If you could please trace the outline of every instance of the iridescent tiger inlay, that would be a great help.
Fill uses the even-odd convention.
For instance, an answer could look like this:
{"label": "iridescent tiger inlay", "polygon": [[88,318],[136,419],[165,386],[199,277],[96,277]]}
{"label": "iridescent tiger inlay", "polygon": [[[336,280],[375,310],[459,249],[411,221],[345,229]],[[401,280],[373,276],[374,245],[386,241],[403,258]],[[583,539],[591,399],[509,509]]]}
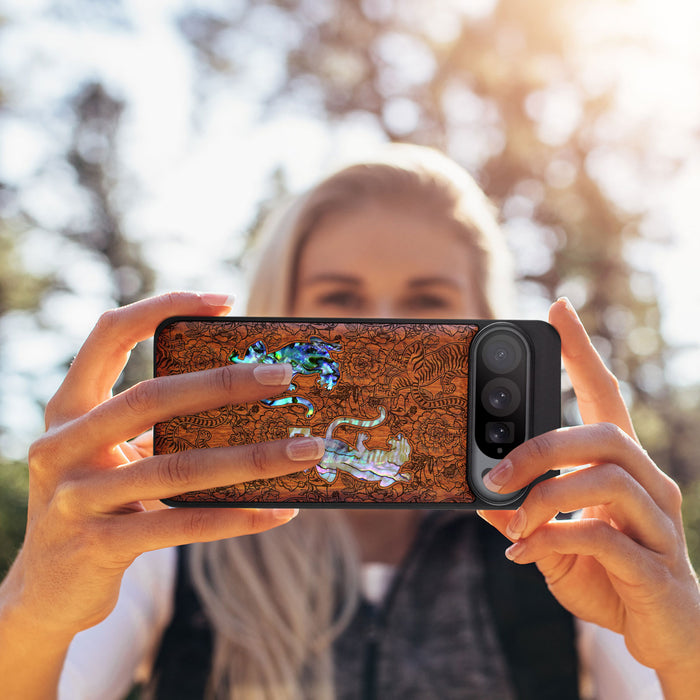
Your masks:
{"label": "iridescent tiger inlay", "polygon": [[[318,383],[326,389],[331,390],[335,387],[340,377],[340,371],[338,363],[330,355],[331,351],[341,351],[341,344],[327,342],[317,337],[312,337],[306,342],[295,342],[284,346],[272,352],[268,352],[264,341],[258,341],[250,345],[243,357],[233,353],[228,358],[233,363],[263,363],[267,364],[282,363],[287,363],[292,366],[293,376],[297,374],[307,375],[318,374]],[[263,405],[276,406],[295,404],[300,404],[306,406],[308,418],[314,413],[313,402],[303,397],[294,396],[271,400],[262,400]],[[292,383],[289,387],[290,392],[296,390],[296,386]]]}
{"label": "iridescent tiger inlay", "polygon": [[[411,446],[408,440],[401,434],[394,436],[389,435],[386,439],[390,449],[368,449],[365,444],[368,438],[367,433],[357,433],[354,447],[333,436],[335,431],[341,424],[357,428],[373,428],[382,424],[386,417],[386,410],[379,406],[379,416],[374,419],[363,419],[339,416],[329,424],[325,433],[326,450],[320,462],[316,467],[318,474],[329,483],[334,483],[340,471],[357,479],[368,482],[378,482],[379,486],[385,488],[401,482],[408,482],[411,478],[411,472],[401,472],[401,467],[410,460]],[[311,429],[302,427],[290,428],[290,435],[311,435]]]}

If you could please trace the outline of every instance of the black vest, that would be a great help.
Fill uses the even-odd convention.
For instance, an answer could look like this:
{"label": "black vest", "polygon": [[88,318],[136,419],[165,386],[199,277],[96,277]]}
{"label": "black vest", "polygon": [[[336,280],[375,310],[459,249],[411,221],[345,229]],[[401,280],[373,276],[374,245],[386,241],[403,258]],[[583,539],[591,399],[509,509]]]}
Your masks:
{"label": "black vest", "polygon": [[[367,700],[390,698],[466,698],[465,684],[474,682],[467,677],[472,670],[468,652],[460,655],[460,601],[468,615],[475,615],[473,597],[482,595],[488,621],[482,627],[495,629],[497,653],[480,660],[489,662],[491,674],[503,668],[511,695],[520,700],[578,700],[578,663],[575,645],[573,618],[552,597],[535,565],[515,565],[502,554],[510,542],[474,514],[456,511],[442,511],[429,514],[383,608],[360,605],[355,617],[334,647],[335,658],[343,661],[336,679],[339,696]],[[191,700],[203,697],[211,663],[213,643],[211,628],[191,582],[186,562],[187,547],[179,549],[178,569],[173,618],[164,635],[154,669],[151,691],[154,698]],[[477,577],[452,576],[468,544],[478,543],[473,553],[482,566],[467,562],[461,569],[481,569]],[[439,596],[449,596],[456,586],[468,589],[455,607]],[[447,665],[442,669],[435,649],[447,648]],[[501,698],[497,690],[479,693],[478,697]]]}

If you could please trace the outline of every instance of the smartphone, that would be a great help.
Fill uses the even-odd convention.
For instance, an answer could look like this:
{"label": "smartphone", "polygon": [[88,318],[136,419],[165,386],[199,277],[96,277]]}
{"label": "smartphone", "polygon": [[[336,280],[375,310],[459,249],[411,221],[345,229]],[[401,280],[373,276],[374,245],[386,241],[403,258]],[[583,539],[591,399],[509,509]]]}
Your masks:
{"label": "smartphone", "polygon": [[484,487],[483,476],[515,446],[533,436],[560,427],[561,360],[559,335],[551,325],[543,321],[445,320],[381,320],[289,318],[173,317],[160,324],[154,341],[154,375],[161,376],[224,366],[231,363],[291,363],[293,370],[292,384],[277,397],[245,405],[232,405],[159,423],[154,428],[154,453],[165,454],[189,449],[243,444],[306,435],[322,436],[327,444],[324,456],[315,467],[289,475],[182,494],[164,501],[171,506],[330,507],[516,508],[531,486],[510,494],[497,494]]}

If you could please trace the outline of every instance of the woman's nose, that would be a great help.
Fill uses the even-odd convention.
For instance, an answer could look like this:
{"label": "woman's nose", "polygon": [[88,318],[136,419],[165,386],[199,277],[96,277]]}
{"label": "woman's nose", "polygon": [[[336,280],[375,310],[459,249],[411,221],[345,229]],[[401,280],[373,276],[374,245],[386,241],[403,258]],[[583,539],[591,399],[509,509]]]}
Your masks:
{"label": "woman's nose", "polygon": [[374,300],[371,304],[368,305],[368,317],[375,318],[394,318],[399,316],[399,314],[395,303],[390,299],[383,298]]}

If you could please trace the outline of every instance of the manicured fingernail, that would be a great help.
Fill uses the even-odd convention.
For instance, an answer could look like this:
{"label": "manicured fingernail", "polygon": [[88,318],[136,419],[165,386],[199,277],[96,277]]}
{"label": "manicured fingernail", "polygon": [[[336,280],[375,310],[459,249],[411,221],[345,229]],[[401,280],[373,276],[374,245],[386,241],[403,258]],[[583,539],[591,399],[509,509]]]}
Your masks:
{"label": "manicured fingernail", "polygon": [[288,385],[291,381],[293,372],[291,364],[281,363],[273,364],[258,364],[254,369],[254,375],[256,380],[261,384],[268,386],[277,386]]}
{"label": "manicured fingernail", "polygon": [[289,458],[294,461],[320,460],[323,456],[325,451],[325,442],[322,438],[310,436],[308,437],[300,437],[294,438],[287,444],[286,451]]}
{"label": "manicured fingernail", "polygon": [[235,301],[235,296],[233,295],[210,293],[200,293],[199,296],[202,301],[209,306],[216,307],[228,307],[229,309],[233,308]]}
{"label": "manicured fingernail", "polygon": [[557,301],[563,302],[566,309],[572,316],[578,320],[578,315],[571,302],[566,296],[561,296]]}
{"label": "manicured fingernail", "polygon": [[285,522],[290,520],[297,516],[299,512],[299,508],[274,508],[273,511],[273,515],[275,519]]}
{"label": "manicured fingernail", "polygon": [[512,518],[506,529],[506,533],[508,537],[514,540],[518,540],[522,534],[527,524],[527,517],[525,513],[522,509],[519,509]]}
{"label": "manicured fingernail", "polygon": [[486,488],[494,492],[500,492],[502,488],[509,480],[512,474],[513,468],[510,460],[504,460],[496,467],[487,473],[484,477],[484,484]]}
{"label": "manicured fingernail", "polygon": [[525,542],[519,541],[509,546],[505,551],[505,557],[512,561],[515,561],[525,553],[526,547]]}

